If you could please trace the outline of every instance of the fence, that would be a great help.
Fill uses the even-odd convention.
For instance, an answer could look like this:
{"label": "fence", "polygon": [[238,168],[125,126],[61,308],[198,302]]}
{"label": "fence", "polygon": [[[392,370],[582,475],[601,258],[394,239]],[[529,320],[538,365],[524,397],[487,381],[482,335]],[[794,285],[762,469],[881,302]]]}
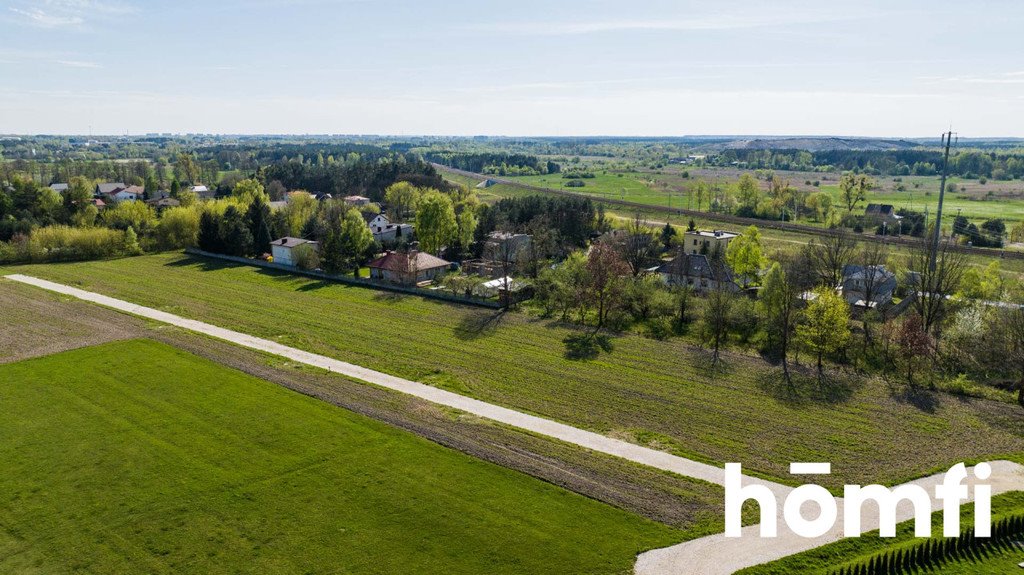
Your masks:
{"label": "fence", "polygon": [[454,303],[478,306],[493,309],[501,309],[501,304],[496,301],[480,298],[460,296],[436,290],[431,290],[410,287],[364,279],[309,270],[304,270],[289,266],[265,261],[208,252],[194,248],[186,248],[185,254],[215,259],[278,271],[342,284],[411,295]]}

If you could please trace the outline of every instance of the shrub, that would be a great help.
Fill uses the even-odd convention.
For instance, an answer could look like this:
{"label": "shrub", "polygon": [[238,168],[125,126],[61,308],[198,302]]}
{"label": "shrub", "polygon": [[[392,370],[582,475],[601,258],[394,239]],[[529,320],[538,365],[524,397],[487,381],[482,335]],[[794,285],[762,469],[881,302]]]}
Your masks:
{"label": "shrub", "polygon": [[303,244],[293,249],[292,255],[294,264],[297,268],[305,270],[312,270],[316,269],[320,266],[320,262],[318,254],[309,244]]}
{"label": "shrub", "polygon": [[673,328],[672,321],[666,317],[659,317],[649,321],[648,326],[648,335],[654,339],[661,340],[669,339],[673,332]]}
{"label": "shrub", "polygon": [[195,206],[189,207],[175,207],[164,210],[156,229],[156,241],[159,250],[171,250],[196,246],[199,232],[200,210]]}
{"label": "shrub", "polygon": [[28,237],[20,235],[14,238],[0,250],[0,261],[15,262],[69,261],[95,259],[123,255],[125,248],[125,233],[105,228],[74,228],[66,226],[52,226],[37,229]]}

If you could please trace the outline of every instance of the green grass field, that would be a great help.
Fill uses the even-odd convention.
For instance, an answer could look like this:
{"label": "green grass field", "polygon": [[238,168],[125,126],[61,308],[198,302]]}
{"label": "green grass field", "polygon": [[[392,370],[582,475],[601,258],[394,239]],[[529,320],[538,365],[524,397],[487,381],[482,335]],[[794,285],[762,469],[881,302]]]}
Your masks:
{"label": "green grass field", "polygon": [[[571,181],[555,174],[509,178],[524,184],[559,189],[606,199],[622,199],[654,206],[695,209],[697,205],[691,189],[699,179],[725,186],[734,185],[742,171],[732,169],[688,169],[684,167],[673,166],[660,170],[630,171],[622,172],[595,170],[595,179],[585,179],[583,188],[566,188],[564,183]],[[977,223],[988,219],[1001,218],[1011,224],[1024,220],[1024,192],[1019,182],[989,181],[982,185],[979,181],[953,177],[948,180],[957,186],[958,191],[945,195],[944,213],[951,218],[958,213]],[[891,177],[875,178],[877,188],[868,192],[866,200],[853,210],[861,214],[868,203],[884,203],[934,215],[938,206],[939,176],[903,176],[898,183]],[[842,211],[837,175],[779,171],[775,174],[796,187],[811,192],[822,191],[831,194],[838,210]],[[818,180],[821,185],[817,187],[805,185],[809,180]],[[811,220],[800,220],[800,224],[825,225]],[[897,184],[903,184],[906,189],[902,192],[896,189]],[[683,171],[689,172],[689,177],[680,177]],[[766,190],[767,184],[762,181],[762,188]]]}
{"label": "green grass field", "polygon": [[[895,538],[879,538],[876,531],[857,538],[843,539],[837,542],[766,564],[738,571],[737,575],[788,575],[794,573],[809,575],[828,575],[847,565],[852,566],[863,563],[875,555],[888,550],[905,549],[919,544],[924,540],[913,537],[914,524],[911,520],[898,525]],[[1017,566],[1024,558],[1024,548],[1019,545],[1003,545],[988,549],[977,556],[955,559],[939,567],[933,567],[926,572],[961,575],[998,575],[1021,571]],[[997,522],[1002,516],[1018,513],[1024,508],[1024,493],[1014,492],[992,497],[992,519]],[[965,505],[961,510],[961,530],[973,528],[973,505]],[[939,540],[942,530],[942,512],[937,512],[932,515],[932,532]]]}
{"label": "green grass field", "polygon": [[[638,214],[651,222],[669,222],[681,229],[685,229],[690,219],[694,219],[696,226],[701,229],[727,229],[739,231],[734,224],[727,224],[710,219],[673,215],[661,211],[626,208],[609,204],[606,211],[609,216],[616,218],[623,224]],[[814,236],[807,233],[775,230],[761,227],[761,233],[767,255],[771,256],[777,252],[792,253],[808,243]],[[507,184],[497,184],[489,188],[475,191],[482,201],[492,203],[504,198],[543,194],[541,192]],[[972,255],[967,264],[983,269],[993,261],[998,260],[1005,274],[1013,273],[1017,274],[1024,273],[1024,260],[1008,259],[1000,258],[997,250],[993,250],[991,255]],[[479,183],[477,179],[450,172],[443,172],[444,177],[452,182],[472,187]],[[890,248],[891,263],[897,268],[906,263],[907,257],[907,249],[900,247]],[[661,200],[648,202],[653,206],[663,206],[667,200],[663,192],[652,192],[662,194]],[[685,191],[679,200],[686,201]],[[673,195],[673,207],[678,204]],[[814,224],[802,220],[801,224]],[[544,176],[551,179],[555,176]]]}
{"label": "green grass field", "polygon": [[778,371],[755,356],[728,355],[726,373],[710,372],[705,354],[683,341],[658,341],[630,335],[612,338],[613,350],[588,361],[567,359],[564,340],[580,331],[549,320],[513,312],[497,318],[491,311],[329,283],[256,268],[170,254],[108,261],[0,269],[0,273],[20,272],[73,285],[263,337],[372,368],[702,460],[718,463],[740,461],[746,469],[788,482],[790,461],[832,461],[831,483],[898,482],[963,461],[996,456],[1024,457],[1024,419],[1015,405],[935,394],[921,406],[896,398],[883,381],[851,379],[822,390],[816,385],[801,386],[797,397],[785,395]]}
{"label": "green grass field", "polygon": [[433,444],[416,436],[150,340],[128,340],[0,366],[0,438],[0,573],[624,573],[630,571],[636,552],[680,541],[681,533],[535,479]]}

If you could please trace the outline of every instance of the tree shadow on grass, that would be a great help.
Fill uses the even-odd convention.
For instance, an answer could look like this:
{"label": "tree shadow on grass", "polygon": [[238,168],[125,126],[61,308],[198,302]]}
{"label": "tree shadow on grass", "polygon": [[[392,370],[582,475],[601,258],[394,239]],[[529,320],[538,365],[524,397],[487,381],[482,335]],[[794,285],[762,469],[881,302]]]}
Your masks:
{"label": "tree shadow on grass", "polygon": [[458,339],[466,341],[475,339],[489,335],[495,331],[504,315],[504,310],[499,310],[495,312],[474,312],[468,313],[462,318],[454,329],[454,334]]}
{"label": "tree shadow on grass", "polygon": [[602,351],[606,353],[611,353],[614,348],[611,338],[607,335],[594,332],[585,332],[567,336],[563,341],[565,345],[565,351],[564,355],[567,359],[574,360],[592,360],[599,356]]}
{"label": "tree shadow on grass", "polygon": [[724,353],[720,353],[716,362],[713,350],[702,349],[695,351],[694,366],[698,371],[709,375],[713,379],[720,376],[727,376],[734,373],[735,367]]}
{"label": "tree shadow on grass", "polygon": [[319,280],[315,281],[312,281],[297,288],[297,291],[302,292],[314,291],[320,289],[329,287],[336,284],[323,280]]}
{"label": "tree shadow on grass", "polygon": [[848,401],[864,383],[862,379],[854,374],[840,371],[826,371],[823,379],[819,377],[815,367],[790,364],[789,368],[791,380],[787,382],[781,367],[761,370],[755,377],[759,389],[776,400],[786,403],[796,405],[808,403],[839,404]]}
{"label": "tree shadow on grass", "polygon": [[941,398],[938,392],[923,386],[912,386],[902,379],[894,379],[891,374],[887,374],[882,378],[889,391],[891,397],[898,402],[908,404],[922,411],[930,414],[935,412],[941,405]]}
{"label": "tree shadow on grass", "polygon": [[188,267],[197,266],[203,271],[215,271],[225,269],[231,269],[243,267],[250,267],[244,264],[211,258],[187,255],[183,255],[175,259],[162,264],[166,267]]}
{"label": "tree shadow on grass", "polygon": [[372,297],[373,301],[383,303],[398,303],[404,300],[410,296],[396,292],[388,291],[377,291]]}

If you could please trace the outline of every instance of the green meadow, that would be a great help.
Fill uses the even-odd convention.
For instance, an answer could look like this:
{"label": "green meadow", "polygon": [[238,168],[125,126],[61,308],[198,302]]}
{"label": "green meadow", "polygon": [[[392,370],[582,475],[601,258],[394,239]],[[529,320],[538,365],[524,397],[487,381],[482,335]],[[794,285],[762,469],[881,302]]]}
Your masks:
{"label": "green meadow", "polygon": [[682,533],[530,477],[456,452],[395,428],[150,340],[127,340],[0,366],[0,526],[0,573],[466,573],[627,573],[639,551],[679,542]]}

